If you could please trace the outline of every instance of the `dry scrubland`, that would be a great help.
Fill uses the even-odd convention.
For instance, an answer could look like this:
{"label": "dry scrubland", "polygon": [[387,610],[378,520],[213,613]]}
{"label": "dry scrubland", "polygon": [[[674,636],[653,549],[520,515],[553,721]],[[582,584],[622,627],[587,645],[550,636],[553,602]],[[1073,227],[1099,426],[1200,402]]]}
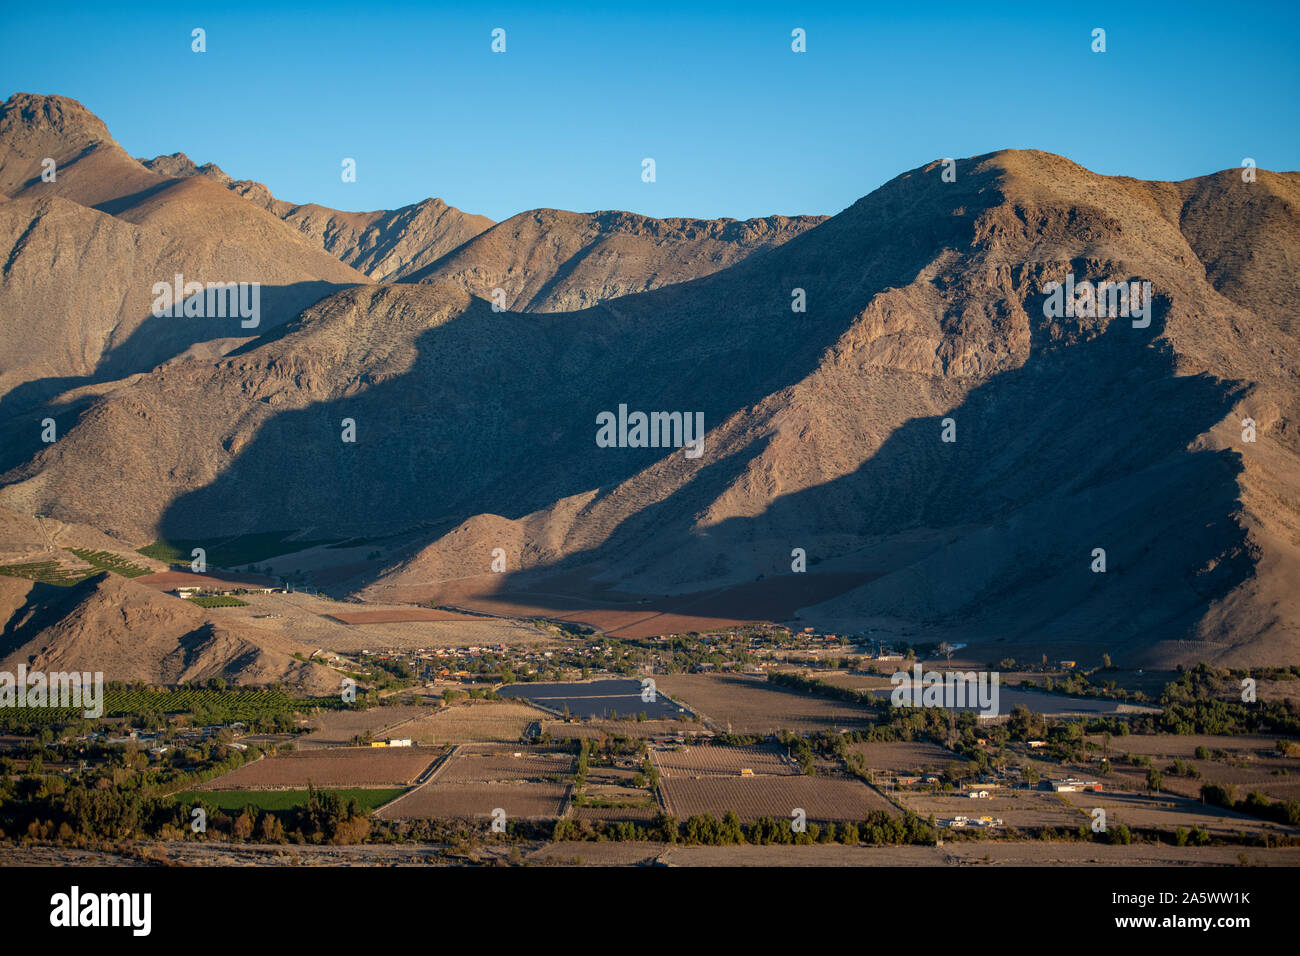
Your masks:
{"label": "dry scrubland", "polygon": [[714,728],[735,733],[775,733],[783,729],[795,732],[808,732],[865,729],[870,726],[869,710],[853,705],[781,689],[767,683],[765,679],[735,676],[667,675],[656,679],[659,689],[707,718]]}
{"label": "dry scrubland", "polygon": [[308,787],[339,789],[362,787],[392,787],[412,784],[444,751],[427,748],[387,748],[351,747],[287,753],[259,759],[208,782],[202,790],[257,789],[291,789]]}
{"label": "dry scrubland", "polygon": [[[1113,781],[1127,789],[1144,789],[1146,781],[1147,768],[1132,766],[1121,759],[1126,754],[1149,756],[1154,767],[1163,773],[1162,790],[1184,797],[1199,799],[1202,785],[1209,784],[1234,787],[1236,799],[1244,799],[1250,792],[1258,790],[1274,800],[1300,800],[1300,758],[1282,756],[1276,750],[1278,736],[1222,736],[1130,735],[1122,737],[1112,737],[1109,746]],[[1199,773],[1198,777],[1177,776],[1169,769],[1176,758]],[[1211,754],[1210,759],[1197,759],[1195,754],[1198,747],[1205,747]],[[1101,738],[1092,737],[1091,741],[1101,746]],[[1216,751],[1223,751],[1227,756],[1216,756]]]}
{"label": "dry scrubland", "polygon": [[1131,828],[1156,828],[1171,829],[1178,826],[1188,829],[1199,827],[1209,831],[1212,836],[1221,837],[1243,833],[1254,836],[1265,834],[1300,837],[1300,828],[1281,825],[1202,803],[1198,800],[1174,796],[1164,793],[1154,795],[1111,791],[1098,793],[1068,793],[1060,795],[1065,803],[1079,811],[1078,819],[1085,820],[1094,808],[1104,808],[1108,825],[1125,825]]}
{"label": "dry scrubland", "polygon": [[[272,632],[291,636],[304,645],[354,655],[363,650],[457,647],[503,643],[509,646],[529,646],[549,640],[547,635],[522,622],[468,616],[449,619],[446,612],[434,612],[409,605],[345,603],[299,592],[288,594],[253,594],[241,596],[249,606],[221,609],[223,618],[242,622]],[[395,621],[371,620],[370,615],[386,618],[424,617],[426,613],[445,618]],[[361,615],[358,623],[348,624],[337,618]]]}

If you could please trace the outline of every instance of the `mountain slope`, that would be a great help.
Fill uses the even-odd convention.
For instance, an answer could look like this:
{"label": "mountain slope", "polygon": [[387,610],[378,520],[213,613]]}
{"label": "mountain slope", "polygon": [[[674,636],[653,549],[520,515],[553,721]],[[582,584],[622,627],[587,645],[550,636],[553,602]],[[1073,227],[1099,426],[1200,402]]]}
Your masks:
{"label": "mountain slope", "polygon": [[[337,293],[307,310],[297,321],[222,359],[176,362],[100,398],[64,438],[6,476],[0,503],[102,528],[124,539],[305,527],[342,535],[425,528],[426,545],[372,584],[387,599],[428,599],[442,583],[486,572],[494,547],[506,549],[510,572],[491,586],[555,591],[577,577],[617,595],[679,595],[752,585],[776,590],[789,584],[792,548],[806,549],[812,575],[842,574],[851,583],[803,612],[808,619],[911,636],[956,637],[999,657],[1052,650],[1129,661],[1300,659],[1293,581],[1300,577],[1299,373],[1290,285],[1297,175],[1263,172],[1253,185],[1222,175],[1172,184],[1103,177],[1048,153],[1006,151],[961,162],[957,183],[943,183],[937,163],[904,174],[817,227],[710,275],[570,313],[494,313],[485,302],[449,285],[362,286]],[[693,460],[678,450],[597,447],[596,415],[619,408],[703,413],[706,451]],[[1150,324],[1109,316],[1049,317],[1044,306],[1049,283],[1074,278],[1150,281]],[[1227,214],[1255,242],[1286,247],[1239,263],[1215,237],[1213,221]],[[1092,573],[1095,548],[1107,550],[1107,573]],[[791,312],[793,290],[805,290],[808,312]],[[1258,441],[1242,440],[1244,417],[1257,422]],[[355,423],[356,443],[341,441],[345,418]],[[940,439],[950,417],[958,440]]]}
{"label": "mountain slope", "polygon": [[[146,170],[128,156],[87,109],[68,99],[16,94],[0,107],[0,181],[12,197],[0,205],[0,432],[5,440],[4,465],[35,450],[40,432],[32,424],[53,413],[63,429],[75,418],[75,408],[65,403],[43,407],[65,391],[143,372],[193,349],[215,355],[287,319],[331,291],[369,280],[323,251],[312,247],[282,222],[207,179],[171,179]],[[260,282],[258,327],[246,329],[240,316],[192,318],[154,318],[155,283],[173,284],[179,274],[187,282]],[[44,153],[59,161],[55,182],[42,182],[38,171]]]}
{"label": "mountain slope", "polygon": [[434,197],[394,210],[367,212],[345,212],[314,204],[295,204],[274,198],[265,185],[248,180],[235,180],[214,164],[197,165],[182,152],[140,161],[146,168],[174,177],[204,177],[215,181],[292,226],[315,245],[376,281],[396,281],[430,264],[493,225],[491,218],[465,213]]}
{"label": "mountain slope", "polygon": [[425,268],[405,274],[404,282],[450,282],[491,301],[497,288],[503,289],[505,308],[529,312],[555,312],[582,309],[610,299],[708,275],[751,255],[776,247],[825,220],[820,216],[772,217],[742,221],[730,220],[655,219],[626,212],[575,213],[550,209],[528,211],[499,223]]}

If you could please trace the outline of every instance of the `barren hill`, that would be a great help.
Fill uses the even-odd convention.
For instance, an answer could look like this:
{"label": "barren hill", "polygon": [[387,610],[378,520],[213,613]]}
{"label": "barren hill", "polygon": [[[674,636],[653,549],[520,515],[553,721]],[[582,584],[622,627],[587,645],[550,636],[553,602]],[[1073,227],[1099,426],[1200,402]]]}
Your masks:
{"label": "barren hill", "polygon": [[731,220],[656,219],[627,212],[613,211],[586,214],[538,208],[499,223],[427,267],[404,275],[404,282],[450,282],[491,301],[497,288],[502,289],[505,308],[529,313],[579,310],[614,298],[704,276],[783,243],[825,220],[822,216],[771,217],[743,221]]}
{"label": "barren hill", "polygon": [[225,625],[210,618],[203,610],[184,600],[162,594],[106,572],[70,588],[58,588],[13,578],[0,578],[0,620],[5,621],[0,643],[0,668],[13,672],[19,663],[44,672],[67,670],[103,672],[105,680],[170,684],[220,677],[234,684],[263,685],[281,681],[310,693],[327,694],[338,689],[336,674],[321,665],[295,660],[290,654],[305,649],[278,636],[251,627]]}

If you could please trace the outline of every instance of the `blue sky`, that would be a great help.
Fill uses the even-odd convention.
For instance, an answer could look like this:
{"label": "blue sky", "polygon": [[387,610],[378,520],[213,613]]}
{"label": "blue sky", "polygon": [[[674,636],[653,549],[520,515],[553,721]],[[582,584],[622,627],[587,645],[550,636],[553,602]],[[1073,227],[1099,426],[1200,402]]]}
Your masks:
{"label": "blue sky", "polygon": [[[1033,147],[1061,153],[1101,173],[1176,180],[1238,165],[1248,156],[1270,169],[1300,169],[1300,4],[1005,4],[983,11],[968,3],[813,5],[799,3],[566,5],[381,4],[321,2],[309,4],[136,5],[115,10],[72,4],[11,7],[0,43],[0,96],[17,91],[71,95],[102,117],[120,143],[136,157],[180,151],[238,177],[265,182],[279,198],[354,210],[398,207],[431,195],[498,220],[529,208],[626,209],[657,216],[738,217],[837,212],[900,172],[944,156],[964,157],[1005,147]],[[207,30],[207,53],[191,53],[192,28]],[[1090,51],[1092,28],[1106,28],[1107,52]],[[791,29],[807,31],[807,53],[791,52]],[[357,160],[357,182],[341,182],[342,158]],[[489,50],[494,27],[506,29],[506,53]],[[657,161],[657,182],[641,182],[644,157]]]}

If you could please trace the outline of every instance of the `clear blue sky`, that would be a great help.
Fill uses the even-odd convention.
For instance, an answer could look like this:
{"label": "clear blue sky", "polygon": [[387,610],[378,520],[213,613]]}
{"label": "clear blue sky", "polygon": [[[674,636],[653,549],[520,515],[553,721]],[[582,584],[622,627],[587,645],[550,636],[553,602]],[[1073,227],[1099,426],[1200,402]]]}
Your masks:
{"label": "clear blue sky", "polygon": [[[1266,169],[1300,169],[1300,4],[1005,4],[983,12],[973,3],[859,4],[556,4],[546,14],[524,5],[320,3],[141,4],[121,11],[77,4],[10,6],[0,44],[0,97],[18,91],[71,95],[102,117],[129,153],[146,157],[178,151],[268,185],[279,198],[355,210],[397,207],[433,195],[467,211],[502,219],[528,208],[627,209],[656,216],[745,217],[773,214],[835,213],[902,171],[945,156],[963,157],[1006,147],[1033,147],[1061,153],[1101,173],[1177,180],[1237,165],[1248,155]],[[190,52],[193,27],[206,28],[208,53]],[[1092,28],[1107,29],[1107,53],[1090,52]],[[357,183],[340,182],[342,158],[357,159]],[[492,28],[507,30],[507,53],[490,52]],[[642,157],[657,160],[657,183],[641,182]],[[807,53],[789,49],[794,27],[807,30]]]}

